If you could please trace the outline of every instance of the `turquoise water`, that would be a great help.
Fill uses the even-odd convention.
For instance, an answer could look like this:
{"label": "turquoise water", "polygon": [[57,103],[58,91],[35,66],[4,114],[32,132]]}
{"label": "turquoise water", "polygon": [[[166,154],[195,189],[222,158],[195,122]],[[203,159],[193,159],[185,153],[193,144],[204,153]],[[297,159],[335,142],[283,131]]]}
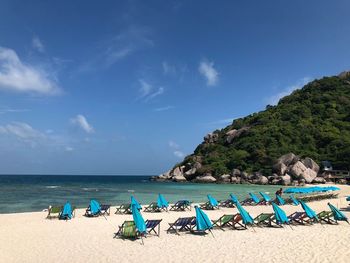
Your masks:
{"label": "turquoise water", "polygon": [[236,185],[226,184],[205,184],[183,183],[161,182],[153,182],[149,181],[149,176],[55,176],[47,175],[43,176],[31,175],[0,175],[0,213],[10,213],[21,212],[40,211],[46,208],[50,205],[61,205],[68,200],[75,206],[82,208],[87,207],[90,199],[94,198],[103,203],[114,205],[130,202],[130,195],[134,195],[141,204],[147,204],[156,200],[158,193],[162,193],[169,202],[173,203],[181,199],[187,199],[194,202],[202,202],[206,201],[206,195],[210,194],[219,200],[228,198],[229,193],[234,193],[241,199],[246,198],[249,192],[256,192],[263,191],[269,193],[273,196],[279,186]]}

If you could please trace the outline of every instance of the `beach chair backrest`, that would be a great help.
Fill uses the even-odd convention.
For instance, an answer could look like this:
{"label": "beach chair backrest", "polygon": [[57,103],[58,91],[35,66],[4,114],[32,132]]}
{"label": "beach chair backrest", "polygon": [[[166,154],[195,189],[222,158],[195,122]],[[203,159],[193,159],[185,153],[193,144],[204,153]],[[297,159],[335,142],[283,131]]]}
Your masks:
{"label": "beach chair backrest", "polygon": [[260,201],[260,200],[255,194],[251,193],[249,193],[250,196],[255,203],[259,203]]}
{"label": "beach chair backrest", "polygon": [[234,216],[235,215],[223,215],[221,219],[221,223],[223,224],[227,224],[229,222],[233,220]]}

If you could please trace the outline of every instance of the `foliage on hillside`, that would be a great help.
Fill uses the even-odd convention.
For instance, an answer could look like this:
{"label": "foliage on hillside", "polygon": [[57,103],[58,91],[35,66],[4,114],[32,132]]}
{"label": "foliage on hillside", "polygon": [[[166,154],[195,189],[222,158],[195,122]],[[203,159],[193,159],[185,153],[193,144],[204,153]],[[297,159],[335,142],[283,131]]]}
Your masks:
{"label": "foliage on hillside", "polygon": [[[266,175],[271,175],[272,165],[275,160],[286,153],[292,152],[302,157],[308,156],[318,162],[325,160],[330,160],[335,168],[342,169],[350,169],[350,74],[343,76],[326,77],[314,81],[280,100],[277,106],[268,105],[264,111],[252,114],[246,117],[234,120],[232,124],[225,128],[214,132],[218,134],[217,141],[210,143],[204,142],[197,147],[192,155],[187,156],[182,164],[199,160],[203,166],[198,173],[203,174],[210,171],[215,177],[228,172],[235,168],[249,172],[259,171]],[[230,143],[226,142],[227,132],[233,129],[238,129],[249,126],[249,130],[244,132]]]}

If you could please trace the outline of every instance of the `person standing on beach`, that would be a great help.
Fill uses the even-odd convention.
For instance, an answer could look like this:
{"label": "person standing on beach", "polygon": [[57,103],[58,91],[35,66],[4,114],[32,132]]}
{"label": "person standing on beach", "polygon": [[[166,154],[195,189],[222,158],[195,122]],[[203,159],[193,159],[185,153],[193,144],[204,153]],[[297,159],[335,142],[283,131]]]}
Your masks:
{"label": "person standing on beach", "polygon": [[277,190],[275,194],[281,196],[283,192],[283,189],[281,188],[278,190]]}

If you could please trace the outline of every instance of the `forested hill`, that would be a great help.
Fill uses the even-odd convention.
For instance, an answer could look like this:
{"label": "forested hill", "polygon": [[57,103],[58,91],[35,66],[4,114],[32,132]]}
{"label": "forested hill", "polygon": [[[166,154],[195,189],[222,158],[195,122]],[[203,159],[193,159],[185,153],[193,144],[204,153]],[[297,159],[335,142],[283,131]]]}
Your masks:
{"label": "forested hill", "polygon": [[290,95],[282,98],[276,106],[267,106],[265,110],[245,117],[234,120],[232,124],[221,130],[217,130],[204,137],[204,141],[195,149],[194,153],[186,157],[178,166],[186,167],[187,171],[192,169],[192,177],[209,174],[216,178],[222,175],[231,173],[234,168],[250,173],[259,172],[266,176],[271,175],[274,162],[282,155],[292,152],[302,158],[307,156],[319,163],[323,160],[328,160],[332,162],[333,166],[339,169],[350,169],[350,72],[344,72],[337,76],[327,77],[310,82],[301,89],[295,91]]}

